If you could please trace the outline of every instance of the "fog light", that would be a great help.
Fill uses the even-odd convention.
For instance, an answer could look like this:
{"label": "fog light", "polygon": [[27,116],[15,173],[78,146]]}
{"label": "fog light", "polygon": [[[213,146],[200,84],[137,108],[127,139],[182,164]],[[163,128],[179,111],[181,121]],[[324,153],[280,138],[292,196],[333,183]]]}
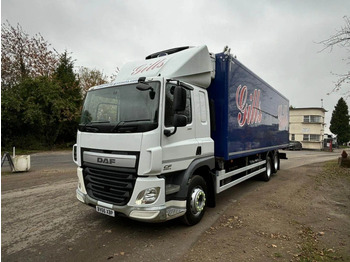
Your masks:
{"label": "fog light", "polygon": [[160,187],[154,187],[143,190],[139,193],[137,197],[135,202],[137,205],[146,204],[150,204],[154,203],[157,199],[159,195],[160,189]]}

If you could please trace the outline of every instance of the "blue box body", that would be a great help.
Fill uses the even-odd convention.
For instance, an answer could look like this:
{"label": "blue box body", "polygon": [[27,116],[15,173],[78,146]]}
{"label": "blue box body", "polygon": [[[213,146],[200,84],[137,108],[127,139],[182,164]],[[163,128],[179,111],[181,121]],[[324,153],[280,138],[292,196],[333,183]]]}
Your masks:
{"label": "blue box body", "polygon": [[209,99],[214,106],[215,116],[215,121],[214,126],[211,131],[212,137],[215,143],[215,157],[227,160],[233,159],[287,147],[289,140],[289,102],[286,98],[243,65],[236,59],[230,55],[220,53],[216,55],[216,73],[215,78],[208,89]]}

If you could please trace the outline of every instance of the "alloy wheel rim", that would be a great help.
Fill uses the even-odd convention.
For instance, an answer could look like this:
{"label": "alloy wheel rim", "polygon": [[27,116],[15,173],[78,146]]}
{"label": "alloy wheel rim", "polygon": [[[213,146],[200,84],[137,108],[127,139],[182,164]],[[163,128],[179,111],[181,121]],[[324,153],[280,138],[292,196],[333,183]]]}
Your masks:
{"label": "alloy wheel rim", "polygon": [[205,193],[201,188],[197,187],[193,189],[191,196],[191,200],[190,205],[192,214],[198,217],[203,210],[205,206],[206,202],[206,197]]}

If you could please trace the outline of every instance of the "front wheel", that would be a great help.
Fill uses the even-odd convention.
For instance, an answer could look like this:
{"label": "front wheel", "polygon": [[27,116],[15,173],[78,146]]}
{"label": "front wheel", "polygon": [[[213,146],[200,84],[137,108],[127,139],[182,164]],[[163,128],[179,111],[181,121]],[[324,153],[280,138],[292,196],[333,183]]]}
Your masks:
{"label": "front wheel", "polygon": [[206,201],[207,189],[206,183],[202,176],[195,175],[191,180],[188,190],[188,192],[186,204],[186,212],[184,216],[183,217],[183,221],[188,225],[194,225],[198,223],[202,218],[205,212],[206,205]]}

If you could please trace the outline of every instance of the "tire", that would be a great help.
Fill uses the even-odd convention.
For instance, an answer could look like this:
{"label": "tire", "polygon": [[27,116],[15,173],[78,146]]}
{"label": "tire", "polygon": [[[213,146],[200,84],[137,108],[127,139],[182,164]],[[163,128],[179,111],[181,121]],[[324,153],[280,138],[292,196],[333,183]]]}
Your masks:
{"label": "tire", "polygon": [[205,181],[202,176],[195,175],[191,180],[188,190],[186,205],[186,212],[182,219],[184,223],[190,226],[197,224],[201,220],[204,215],[206,207],[207,186]]}
{"label": "tire", "polygon": [[268,155],[266,158],[266,165],[265,163],[266,170],[261,175],[261,179],[264,181],[268,182],[270,180],[272,173],[273,168],[271,159]]}
{"label": "tire", "polygon": [[273,157],[273,167],[272,165],[273,169],[273,173],[277,173],[277,172],[280,168],[280,161],[279,156],[277,151],[276,151]]}

